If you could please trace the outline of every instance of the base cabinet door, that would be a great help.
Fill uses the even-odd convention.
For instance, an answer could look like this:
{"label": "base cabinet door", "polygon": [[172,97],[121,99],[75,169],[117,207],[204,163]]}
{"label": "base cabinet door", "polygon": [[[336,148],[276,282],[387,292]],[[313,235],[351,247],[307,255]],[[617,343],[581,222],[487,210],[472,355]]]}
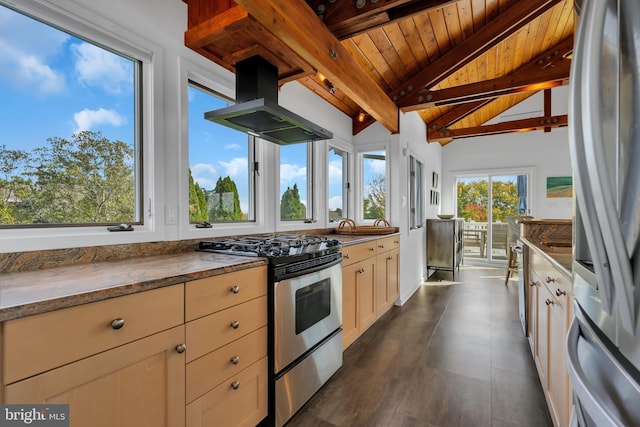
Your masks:
{"label": "base cabinet door", "polygon": [[375,283],[376,273],[375,256],[360,263],[360,267],[356,275],[359,316],[359,333],[361,334],[373,324],[377,318],[376,313]]}
{"label": "base cabinet door", "polygon": [[229,379],[188,405],[186,411],[186,423],[188,427],[233,426],[253,427],[267,416],[267,358],[265,357]]}
{"label": "base cabinet door", "polygon": [[564,356],[566,353],[566,332],[568,328],[567,310],[561,306],[559,302],[555,301],[549,307],[549,324],[548,349],[549,353],[548,366],[548,390],[550,405],[550,412],[556,426],[568,426],[570,415],[570,396],[569,379]]}
{"label": "base cabinet door", "polygon": [[342,320],[343,336],[343,350],[353,343],[359,335],[358,307],[357,288],[357,277],[360,266],[356,263],[343,268],[342,308],[343,312]]}
{"label": "base cabinet door", "polygon": [[6,386],[5,391],[5,403],[58,404],[69,404],[71,427],[96,427],[169,427],[185,425],[185,354],[183,348],[178,353],[177,347],[184,343],[184,326],[179,326],[95,355]]}
{"label": "base cabinet door", "polygon": [[394,303],[399,296],[399,250],[395,249],[376,256],[376,314],[377,318],[381,317]]}

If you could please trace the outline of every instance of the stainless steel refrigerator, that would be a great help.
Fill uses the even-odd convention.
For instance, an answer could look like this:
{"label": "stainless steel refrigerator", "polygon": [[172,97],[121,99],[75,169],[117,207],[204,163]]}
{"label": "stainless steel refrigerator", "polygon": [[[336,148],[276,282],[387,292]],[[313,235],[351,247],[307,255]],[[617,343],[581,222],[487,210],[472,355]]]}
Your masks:
{"label": "stainless steel refrigerator", "polygon": [[567,364],[573,392],[572,426],[640,426],[640,118],[640,2],[636,0],[576,0],[576,10],[580,15],[572,62],[569,130],[575,192],[573,277],[574,281],[574,317],[567,338]]}

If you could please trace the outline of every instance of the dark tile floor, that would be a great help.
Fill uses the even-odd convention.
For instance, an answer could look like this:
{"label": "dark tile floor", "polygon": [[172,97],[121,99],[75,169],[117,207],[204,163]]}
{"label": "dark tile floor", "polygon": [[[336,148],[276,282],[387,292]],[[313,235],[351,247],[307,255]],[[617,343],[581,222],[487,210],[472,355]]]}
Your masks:
{"label": "dark tile floor", "polygon": [[443,426],[543,427],[552,425],[529,347],[519,322],[517,302],[517,278],[504,286],[504,269],[463,266],[452,284],[450,272],[437,272],[401,307],[394,307],[346,350],[342,369],[293,417],[287,426],[386,426]]}

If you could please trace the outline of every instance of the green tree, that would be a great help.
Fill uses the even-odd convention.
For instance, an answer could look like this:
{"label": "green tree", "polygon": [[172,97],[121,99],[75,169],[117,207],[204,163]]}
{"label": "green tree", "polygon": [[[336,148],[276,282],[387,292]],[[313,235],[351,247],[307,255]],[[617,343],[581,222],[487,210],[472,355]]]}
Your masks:
{"label": "green tree", "polygon": [[293,184],[293,188],[287,187],[281,199],[280,207],[282,220],[293,219],[304,219],[306,216],[306,207],[301,201],[297,184]]}
{"label": "green tree", "polygon": [[209,211],[209,218],[214,221],[235,221],[240,220],[244,217],[241,209],[237,187],[234,181],[228,176],[224,178],[219,177],[212,193],[210,193],[210,198],[209,202],[211,207]]}
{"label": "green tree", "polygon": [[193,178],[191,170],[189,168],[189,218],[190,222],[200,222],[208,220],[208,214],[207,203],[204,190],[200,186]]}
{"label": "green tree", "polygon": [[386,195],[385,186],[385,175],[378,175],[371,178],[371,179],[367,184],[365,188],[367,188],[368,192],[364,199],[364,219],[372,219],[385,218]]}
{"label": "green tree", "polygon": [[[477,222],[486,222],[488,219],[488,181],[484,179],[466,182],[458,181],[457,186],[457,213],[458,217]],[[496,221],[506,222],[506,216],[518,215],[518,202],[517,183],[512,181],[492,181],[492,198],[493,202],[492,211],[492,219],[495,223]]]}
{"label": "green tree", "polygon": [[25,200],[29,200],[32,186],[31,182],[22,175],[22,173],[28,165],[29,159],[29,155],[26,151],[6,149],[6,145],[0,145],[0,224],[13,224],[25,222],[31,222],[22,213],[19,207]]}
{"label": "green tree", "polygon": [[56,137],[47,139],[48,146],[36,148],[33,152],[32,162],[26,175],[33,180],[32,194],[28,202],[24,199],[22,208],[29,212],[30,222],[57,223],[101,223],[130,222],[135,220],[134,150],[131,146],[121,141],[110,141],[99,132],[83,131],[73,135],[71,141]]}
{"label": "green tree", "polygon": [[518,201],[517,183],[510,181],[492,181],[492,197],[493,201],[492,214],[493,221],[506,222],[506,217],[518,215]]}

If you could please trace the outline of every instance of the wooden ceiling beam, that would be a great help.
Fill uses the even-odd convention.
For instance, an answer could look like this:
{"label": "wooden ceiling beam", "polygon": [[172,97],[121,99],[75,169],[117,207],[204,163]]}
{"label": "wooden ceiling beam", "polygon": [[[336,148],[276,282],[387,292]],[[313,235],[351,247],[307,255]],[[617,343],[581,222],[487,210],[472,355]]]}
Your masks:
{"label": "wooden ceiling beam", "polygon": [[493,101],[495,99],[487,99],[483,100],[480,100],[457,105],[449,110],[438,118],[427,124],[427,141],[430,142],[436,141],[440,138],[444,137],[444,130],[449,126],[464,118]]}
{"label": "wooden ceiling beam", "polygon": [[558,116],[548,116],[510,121],[489,125],[458,129],[448,129],[444,132],[442,137],[437,138],[441,145],[445,145],[455,139],[517,132],[524,132],[536,130],[542,130],[546,128],[554,128],[567,126],[568,122],[568,115],[560,115]]}
{"label": "wooden ceiling beam", "polygon": [[418,93],[418,103],[412,100],[409,105],[398,105],[403,112],[413,111],[440,106],[463,103],[477,100],[493,98],[529,91],[536,91],[568,84],[570,69],[570,61],[566,61],[555,67],[551,67],[540,70],[532,70],[528,72],[517,71],[506,76],[497,78],[435,91],[424,91]]}
{"label": "wooden ceiling beam", "polygon": [[320,23],[314,11],[302,0],[236,0],[248,13],[315,69],[319,71],[337,87],[392,133],[399,132],[399,109],[385,92],[329,30]]}
{"label": "wooden ceiling beam", "polygon": [[[388,95],[398,104],[405,104],[407,98],[414,96],[419,91],[436,85],[479,56],[560,2],[560,0],[528,0],[516,2],[503,13],[499,15],[439,58],[431,64],[406,80]],[[374,122],[373,118],[367,117],[363,123],[358,126],[361,130]],[[354,130],[356,125],[354,121]]]}
{"label": "wooden ceiling beam", "polygon": [[428,11],[438,9],[448,5],[456,3],[461,0],[380,0],[376,2],[365,2],[359,9],[355,0],[338,0],[331,2],[324,0],[307,0],[307,2],[334,35],[340,40],[347,39],[384,25]]}

